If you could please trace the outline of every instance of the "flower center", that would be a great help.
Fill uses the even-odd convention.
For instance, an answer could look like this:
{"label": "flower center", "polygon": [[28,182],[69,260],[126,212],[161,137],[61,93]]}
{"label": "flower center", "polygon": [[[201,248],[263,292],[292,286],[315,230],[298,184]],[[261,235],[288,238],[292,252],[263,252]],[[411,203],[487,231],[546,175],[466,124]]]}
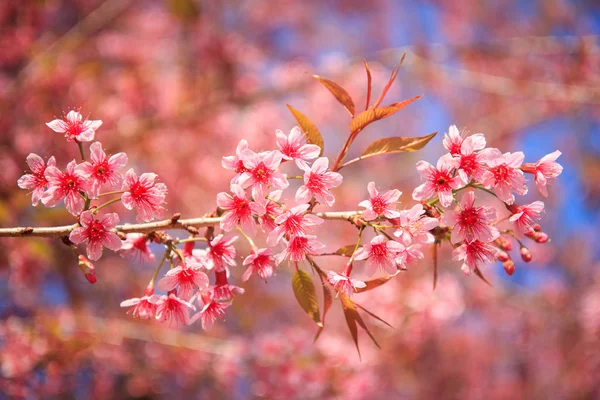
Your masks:
{"label": "flower center", "polygon": [[106,232],[104,227],[101,223],[97,221],[93,221],[89,226],[88,228],[89,238],[90,241],[98,241],[103,239],[105,232]]}
{"label": "flower center", "polygon": [[508,181],[509,176],[510,172],[508,168],[505,164],[502,164],[493,169],[494,176],[497,181],[501,181],[505,182]]}
{"label": "flower center", "polygon": [[460,215],[460,219],[463,224],[469,226],[471,226],[477,223],[479,219],[479,217],[478,213],[475,209],[471,208],[472,209],[465,209]]}
{"label": "flower center", "polygon": [[139,200],[142,199],[146,192],[147,188],[139,183],[140,182],[136,182],[132,184],[130,188],[130,192],[132,196],[135,200]]}
{"label": "flower center", "polygon": [[370,200],[372,201],[371,202],[373,211],[378,214],[383,214],[386,208],[387,208],[387,203],[379,196],[377,196]]}

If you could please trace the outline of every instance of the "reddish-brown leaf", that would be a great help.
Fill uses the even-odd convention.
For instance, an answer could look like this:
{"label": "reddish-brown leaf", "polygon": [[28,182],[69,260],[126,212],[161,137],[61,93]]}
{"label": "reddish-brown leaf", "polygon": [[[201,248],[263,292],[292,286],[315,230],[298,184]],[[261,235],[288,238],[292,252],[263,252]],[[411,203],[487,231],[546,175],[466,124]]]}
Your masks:
{"label": "reddish-brown leaf", "polygon": [[361,158],[365,158],[385,154],[389,154],[403,152],[413,152],[423,148],[432,139],[436,136],[437,132],[421,137],[411,137],[407,138],[403,137],[394,137],[378,139],[370,144],[365,150],[361,156]]}
{"label": "reddish-brown leaf", "polygon": [[392,104],[388,106],[379,107],[374,109],[376,116],[376,120],[385,118],[403,109],[410,104],[415,101],[423,97],[423,95],[419,95],[412,98]]}
{"label": "reddish-brown leaf", "polygon": [[374,110],[369,109],[360,113],[353,118],[350,122],[350,132],[358,132],[371,123],[376,120],[376,115]]}
{"label": "reddish-brown leaf", "polygon": [[334,254],[347,257],[351,257],[356,247],[356,245],[346,245],[348,246],[344,246],[338,249]]}
{"label": "reddish-brown leaf", "polygon": [[356,293],[360,293],[368,291],[376,288],[386,283],[394,277],[392,276],[384,276],[386,277],[381,277],[373,280],[365,281],[366,286],[363,288],[358,288],[356,289]]}
{"label": "reddish-brown leaf", "polygon": [[377,347],[381,348],[378,343],[365,324],[352,301],[348,296],[344,294],[339,295],[341,301],[344,314],[346,321],[360,357],[360,352],[358,342],[358,333],[357,324],[360,325],[363,330],[365,330],[373,342]]}
{"label": "reddish-brown leaf", "polygon": [[317,80],[331,92],[340,103],[344,106],[351,116],[354,116],[355,110],[355,106],[350,96],[345,89],[340,86],[334,82],[326,78],[316,75],[312,76]]}
{"label": "reddish-brown leaf", "polygon": [[316,342],[324,329],[326,315],[331,307],[333,303],[333,297],[331,291],[328,286],[326,274],[310,259],[308,260],[317,272],[321,281],[323,289],[323,297],[324,301],[322,319],[322,326],[319,327],[314,339],[312,343]]}
{"label": "reddish-brown leaf", "polygon": [[475,275],[476,275],[487,284],[492,287],[494,286],[487,280],[479,269],[480,268],[476,268],[474,271]]}
{"label": "reddish-brown leaf", "polygon": [[366,111],[369,107],[370,99],[371,99],[372,85],[372,78],[370,70],[367,62],[366,59],[363,59],[367,76],[367,95],[365,109]]}
{"label": "reddish-brown leaf", "polygon": [[301,112],[292,107],[291,105],[287,104],[288,108],[295,118],[306,137],[308,142],[316,145],[321,148],[321,154],[323,153],[324,147],[324,142],[322,137],[318,129],[312,121],[305,115]]}
{"label": "reddish-brown leaf", "polygon": [[390,327],[392,328],[394,327],[378,316],[368,310],[359,304],[355,302],[353,302],[355,306],[365,312],[372,317],[376,319]]}

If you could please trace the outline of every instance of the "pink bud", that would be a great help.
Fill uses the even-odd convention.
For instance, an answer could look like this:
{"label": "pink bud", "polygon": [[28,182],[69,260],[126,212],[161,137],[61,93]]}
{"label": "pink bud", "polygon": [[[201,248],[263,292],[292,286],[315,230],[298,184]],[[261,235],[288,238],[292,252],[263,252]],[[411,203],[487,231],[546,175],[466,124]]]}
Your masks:
{"label": "pink bud", "polygon": [[530,251],[525,247],[521,247],[520,252],[521,258],[526,262],[530,262],[532,259],[532,255]]}
{"label": "pink bud", "polygon": [[542,232],[538,232],[535,239],[537,243],[546,243],[549,239],[548,235],[546,233]]}
{"label": "pink bud", "polygon": [[497,259],[501,262],[505,262],[511,259],[507,252],[503,251],[498,251],[497,256],[496,254]]}
{"label": "pink bud", "polygon": [[513,261],[511,260],[509,260],[505,262],[504,261],[503,266],[504,268],[506,273],[510,276],[513,275],[513,274],[515,270],[515,265]]}
{"label": "pink bud", "polygon": [[532,227],[533,230],[537,232],[540,232],[541,230],[541,226],[538,224],[534,224]]}
{"label": "pink bud", "polygon": [[85,277],[89,283],[93,284],[97,282],[97,277],[95,273],[95,268],[89,259],[83,255],[78,255],[78,266],[83,273]]}
{"label": "pink bud", "polygon": [[497,244],[504,250],[508,251],[512,250],[512,242],[507,238],[503,236],[500,236],[496,241]]}

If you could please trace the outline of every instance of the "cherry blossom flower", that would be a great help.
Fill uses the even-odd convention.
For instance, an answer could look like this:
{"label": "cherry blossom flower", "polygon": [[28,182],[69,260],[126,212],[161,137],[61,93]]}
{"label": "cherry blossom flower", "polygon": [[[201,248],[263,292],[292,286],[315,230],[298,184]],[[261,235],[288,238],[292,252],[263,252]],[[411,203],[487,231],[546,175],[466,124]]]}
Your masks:
{"label": "cherry blossom flower", "polygon": [[354,257],[355,260],[367,260],[366,266],[368,275],[374,274],[378,270],[383,270],[390,274],[395,274],[397,271],[397,265],[395,261],[398,253],[404,251],[405,247],[398,242],[392,240],[388,241],[383,235],[378,235],[371,240],[370,244],[364,245],[355,252]]}
{"label": "cherry blossom flower", "polygon": [[306,162],[314,159],[318,157],[321,150],[319,146],[312,144],[306,144],[306,139],[300,128],[296,126],[290,132],[289,136],[287,136],[280,130],[276,130],[276,136],[277,144],[282,154],[283,159],[289,161],[294,160],[297,166],[300,168],[308,166]]}
{"label": "cherry blossom flower", "polygon": [[209,244],[209,248],[207,254],[207,269],[216,269],[218,272],[227,266],[235,266],[236,264],[235,258],[236,254],[236,248],[232,245],[239,237],[235,236],[225,241],[224,235],[220,234],[215,237]]}
{"label": "cherry blossom flower", "polygon": [[57,119],[45,124],[50,128],[56,132],[63,133],[68,142],[75,140],[81,142],[88,142],[94,140],[95,132],[102,124],[102,120],[83,120],[80,113],[72,110],[67,113],[63,119]]}
{"label": "cherry blossom flower", "polygon": [[447,226],[453,227],[451,238],[452,243],[457,243],[467,239],[472,240],[476,239],[485,242],[489,242],[494,238],[498,237],[499,233],[497,229],[490,225],[496,218],[496,209],[489,206],[483,206],[477,207],[474,205],[475,199],[475,195],[474,191],[470,190],[462,196],[459,209],[455,211],[444,213],[443,219]]}
{"label": "cherry blossom flower", "polygon": [[221,163],[224,169],[233,170],[237,175],[233,179],[231,183],[237,183],[239,176],[244,172],[246,172],[246,169],[242,160],[242,152],[248,148],[248,142],[243,138],[238,144],[236,150],[236,154],[231,156],[227,156],[223,157]]}
{"label": "cherry blossom flower", "polygon": [[445,148],[458,160],[457,170],[460,175],[462,180],[466,183],[472,178],[478,181],[482,181],[488,172],[485,166],[485,160],[483,154],[478,151],[485,149],[486,143],[484,135],[480,133],[475,134],[465,137],[464,133],[461,135],[453,124],[449,129],[449,133],[445,135],[443,143]]}
{"label": "cherry blossom flower", "polygon": [[203,329],[206,331],[210,330],[214,324],[214,322],[218,319],[224,318],[225,314],[225,310],[231,305],[231,302],[218,302],[213,299],[208,295],[202,295],[199,299],[202,305],[201,311],[197,313],[191,318],[190,323],[193,323],[199,319],[201,319]]}
{"label": "cherry blossom flower", "polygon": [[170,327],[174,327],[182,325],[186,325],[190,323],[190,311],[195,311],[196,309],[194,305],[180,298],[175,293],[171,292],[167,295],[161,296],[156,302],[156,320],[161,323],[165,323]]}
{"label": "cherry blossom flower", "polygon": [[65,172],[61,172],[56,166],[47,166],[44,174],[48,184],[48,188],[42,195],[41,202],[48,207],[53,207],[65,198],[65,205],[69,213],[76,215],[80,213],[84,208],[85,202],[80,192],[87,192],[89,185],[84,175],[74,159],[68,164]]}
{"label": "cherry blossom flower", "polygon": [[104,246],[114,251],[121,250],[121,239],[112,230],[119,222],[119,216],[115,213],[108,213],[103,216],[101,215],[96,216],[89,210],[83,212],[80,217],[80,222],[81,226],[73,230],[69,236],[69,240],[75,244],[87,243],[87,255],[90,260],[98,260],[102,255]]}
{"label": "cherry blossom flower", "polygon": [[132,298],[124,301],[120,303],[120,307],[134,307],[127,311],[127,314],[131,314],[134,318],[136,318],[147,320],[155,318],[157,308],[156,304],[160,298],[158,295],[154,294],[154,289],[152,285],[149,285],[146,289],[143,297],[139,298]]}
{"label": "cherry blossom flower", "polygon": [[264,248],[262,249],[253,249],[251,254],[245,258],[242,265],[248,265],[248,267],[242,276],[242,280],[247,281],[255,272],[262,279],[266,279],[274,274],[276,258],[272,254],[271,249]]}
{"label": "cherry blossom flower", "polygon": [[526,234],[530,234],[534,232],[533,226],[537,220],[541,219],[541,215],[544,209],[544,203],[540,201],[534,201],[536,202],[521,206],[511,205],[509,208],[512,214],[508,220],[514,224],[516,233],[521,237]]}
{"label": "cherry blossom flower", "polygon": [[132,168],[127,171],[125,177],[122,189],[124,192],[121,198],[123,205],[130,210],[137,209],[137,214],[136,218],[138,222],[147,222],[162,216],[164,209],[161,205],[165,200],[167,192],[167,188],[165,184],[155,182],[157,175],[153,173],[143,173],[139,178]]}
{"label": "cherry blossom flower", "polygon": [[293,262],[299,262],[305,259],[306,256],[318,255],[325,245],[318,241],[317,237],[312,235],[300,235],[291,237],[289,241],[287,241],[285,249],[276,256],[276,265],[280,264],[284,259],[288,259]]}
{"label": "cherry blossom flower", "polygon": [[490,148],[482,151],[485,155],[487,164],[491,173],[486,175],[482,183],[485,187],[489,189],[493,188],[498,198],[509,205],[514,203],[515,199],[513,192],[523,196],[528,191],[523,173],[520,168],[524,158],[523,152],[507,153],[502,154],[498,149]]}
{"label": "cherry blossom flower", "polygon": [[140,263],[154,261],[155,257],[148,245],[149,240],[147,234],[135,233],[130,233],[126,235],[126,240],[122,242],[120,252],[120,254],[132,260],[134,260]]}
{"label": "cherry blossom flower", "polygon": [[236,184],[232,184],[231,189],[233,195],[223,192],[217,194],[217,205],[226,212],[223,215],[220,223],[220,227],[227,232],[235,229],[238,223],[246,233],[254,234],[256,231],[256,226],[253,217],[253,213],[260,215],[265,214],[265,207],[255,202],[251,201],[246,198],[246,194],[242,187]]}
{"label": "cherry blossom flower", "polygon": [[359,280],[353,279],[345,275],[339,274],[333,271],[327,271],[327,280],[328,282],[338,294],[344,294],[349,297],[353,295],[356,290],[360,288],[365,288],[366,286],[365,282]]}
{"label": "cherry blossom flower", "polygon": [[100,142],[94,142],[90,147],[91,161],[82,163],[80,168],[84,175],[91,179],[92,183],[90,190],[90,195],[94,198],[98,196],[100,188],[104,187],[110,189],[114,189],[119,188],[122,178],[119,170],[127,164],[128,158],[126,154],[121,152],[108,157],[105,153]]}
{"label": "cherry blossom flower", "polygon": [[400,212],[396,210],[396,203],[401,195],[403,193],[396,189],[390,190],[382,194],[379,193],[374,182],[369,182],[367,187],[371,199],[362,201],[358,206],[366,208],[362,215],[365,221],[371,221],[381,216],[390,219],[397,218],[400,216]]}
{"label": "cherry blossom flower", "polygon": [[537,162],[535,164],[527,163],[522,166],[522,171],[534,174],[534,179],[539,192],[546,198],[548,195],[547,187],[548,179],[552,179],[558,177],[562,172],[563,168],[559,163],[555,162],[562,153],[558,150],[543,157]]}
{"label": "cherry blossom flower", "polygon": [[48,159],[47,165],[41,157],[36,154],[32,153],[27,156],[27,163],[32,173],[23,175],[17,182],[18,186],[22,189],[28,189],[32,190],[32,205],[36,207],[42,197],[42,196],[48,185],[48,182],[45,176],[45,171],[47,167],[56,167],[56,161],[53,156]]}
{"label": "cherry blossom flower", "polygon": [[249,149],[242,150],[242,161],[246,169],[238,179],[238,183],[245,189],[250,187],[252,190],[252,196],[257,203],[264,204],[267,191],[271,186],[275,189],[284,189],[288,187],[289,183],[284,175],[277,171],[283,157],[279,151],[272,151],[261,153],[256,153]]}
{"label": "cherry blossom flower", "polygon": [[453,251],[452,255],[452,259],[456,261],[464,261],[461,270],[467,275],[476,270],[483,264],[495,262],[497,249],[488,243],[477,240],[467,240],[460,246]]}
{"label": "cherry blossom flower", "polygon": [[299,167],[305,171],[304,178],[304,184],[297,190],[295,198],[297,203],[308,203],[313,196],[320,202],[331,206],[335,203],[335,198],[329,189],[337,187],[342,183],[343,178],[341,174],[331,171],[327,171],[329,162],[328,158],[324,157],[319,157],[310,168],[306,165]]}
{"label": "cherry blossom flower", "polygon": [[411,265],[417,261],[424,258],[424,255],[420,249],[422,247],[421,244],[413,244],[407,246],[405,242],[404,250],[398,252],[395,261],[399,268],[403,270],[407,269],[407,267]]}
{"label": "cherry blossom flower", "polygon": [[227,276],[227,272],[224,270],[220,271],[215,271],[215,285],[209,288],[208,290],[212,295],[212,299],[220,301],[227,300],[231,300],[234,296],[238,295],[242,295],[245,291],[243,288],[233,285],[228,282]]}
{"label": "cherry blossom flower", "polygon": [[399,218],[393,220],[392,222],[397,229],[394,233],[394,236],[399,237],[406,246],[413,241],[424,243],[433,243],[434,237],[429,231],[440,225],[437,218],[428,217],[423,215],[425,211],[422,204],[416,204],[411,209],[401,211]]}
{"label": "cherry blossom flower", "polygon": [[418,171],[423,178],[427,181],[413,190],[413,200],[423,201],[431,198],[437,195],[442,206],[449,207],[453,200],[453,195],[452,190],[460,188],[465,184],[460,177],[460,175],[453,176],[452,170],[457,167],[457,160],[448,155],[440,157],[435,168],[426,161],[419,161],[416,166]]}
{"label": "cherry blossom flower", "polygon": [[294,207],[286,211],[275,219],[274,223],[278,225],[270,233],[267,238],[267,244],[272,247],[276,245],[284,235],[288,235],[288,237],[306,234],[311,227],[321,224],[324,222],[321,218],[311,214],[304,214],[309,207],[309,204],[303,204]]}
{"label": "cherry blossom flower", "polygon": [[258,221],[263,232],[270,233],[277,226],[274,220],[280,215],[284,212],[281,206],[276,202],[279,202],[282,196],[283,190],[275,190],[269,194],[266,203],[264,204],[265,212],[264,214],[258,216]]}
{"label": "cherry blossom flower", "polygon": [[208,287],[209,283],[209,279],[205,273],[200,271],[198,267],[192,264],[180,263],[178,266],[168,271],[163,278],[158,281],[157,288],[162,291],[167,292],[171,291],[177,288],[178,295],[182,300],[189,301],[197,289],[201,291]]}

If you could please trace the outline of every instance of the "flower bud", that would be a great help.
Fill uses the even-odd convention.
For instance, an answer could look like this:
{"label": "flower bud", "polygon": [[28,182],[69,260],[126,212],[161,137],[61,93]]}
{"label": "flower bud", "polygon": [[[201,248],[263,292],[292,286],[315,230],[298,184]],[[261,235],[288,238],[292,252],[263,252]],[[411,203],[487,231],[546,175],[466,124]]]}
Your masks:
{"label": "flower bud", "polygon": [[549,239],[548,235],[546,233],[542,232],[538,232],[535,239],[537,243],[546,243]]}
{"label": "flower bud", "polygon": [[79,255],[78,258],[78,266],[80,269],[84,274],[87,280],[92,284],[96,283],[97,281],[97,277],[95,273],[95,268],[94,266],[89,259],[88,259],[83,255]]}
{"label": "flower bud", "polygon": [[507,252],[499,250],[496,255],[497,259],[501,262],[505,262],[511,259]]}
{"label": "flower bud", "polygon": [[532,255],[528,248],[524,247],[521,247],[520,249],[520,253],[522,260],[526,262],[530,262],[532,259]]}
{"label": "flower bud", "polygon": [[496,243],[497,243],[499,247],[506,251],[508,251],[512,250],[512,243],[509,239],[504,236],[501,236],[496,239]]}
{"label": "flower bud", "polygon": [[504,261],[503,266],[505,271],[509,276],[513,275],[513,274],[515,270],[515,265],[513,261],[511,260],[509,260],[505,262]]}
{"label": "flower bud", "polygon": [[534,224],[532,227],[532,229],[536,232],[540,232],[541,230],[541,226],[538,224]]}

